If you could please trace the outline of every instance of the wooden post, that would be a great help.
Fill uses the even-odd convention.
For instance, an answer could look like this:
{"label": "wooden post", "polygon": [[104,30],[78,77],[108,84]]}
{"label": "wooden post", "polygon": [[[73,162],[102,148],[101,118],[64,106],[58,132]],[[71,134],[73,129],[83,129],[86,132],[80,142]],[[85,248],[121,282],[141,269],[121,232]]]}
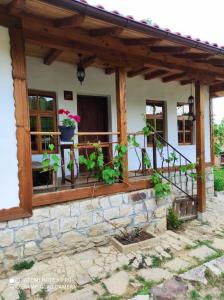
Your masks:
{"label": "wooden post", "polygon": [[[123,145],[127,145],[127,118],[126,97],[126,73],[125,68],[117,68],[116,71],[116,93],[117,113],[117,131],[120,132],[119,139],[119,143]],[[123,179],[126,183],[128,180],[128,153],[127,153],[123,162],[124,162],[125,170],[123,175]]]}
{"label": "wooden post", "polygon": [[206,191],[205,164],[205,143],[204,120],[204,91],[205,87],[200,81],[196,81],[195,83],[195,87],[196,109],[196,147],[197,167],[198,175],[197,179],[197,183],[198,205],[198,212],[201,213],[205,212],[206,208]]}
{"label": "wooden post", "polygon": [[211,165],[214,166],[215,164],[215,156],[214,139],[214,121],[213,104],[213,100],[210,96],[209,103],[209,108],[210,124],[210,151],[211,161]]}
{"label": "wooden post", "polygon": [[27,91],[26,80],[25,46],[22,29],[14,27],[10,29],[11,52],[12,62],[12,73],[14,81],[14,93],[15,109],[16,125],[17,147],[17,154],[19,174],[18,173],[19,181],[19,188],[20,208],[26,212],[30,214],[32,213],[32,167],[31,152],[30,129],[29,111]]}

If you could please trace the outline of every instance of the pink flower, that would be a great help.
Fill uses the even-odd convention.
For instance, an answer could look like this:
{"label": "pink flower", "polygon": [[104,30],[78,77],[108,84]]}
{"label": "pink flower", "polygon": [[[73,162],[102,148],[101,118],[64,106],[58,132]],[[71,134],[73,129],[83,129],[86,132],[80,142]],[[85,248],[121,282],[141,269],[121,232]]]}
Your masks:
{"label": "pink flower", "polygon": [[79,115],[75,115],[74,118],[74,119],[78,124],[81,120],[81,119]]}
{"label": "pink flower", "polygon": [[60,114],[64,114],[65,112],[65,110],[63,109],[59,109],[58,112]]}

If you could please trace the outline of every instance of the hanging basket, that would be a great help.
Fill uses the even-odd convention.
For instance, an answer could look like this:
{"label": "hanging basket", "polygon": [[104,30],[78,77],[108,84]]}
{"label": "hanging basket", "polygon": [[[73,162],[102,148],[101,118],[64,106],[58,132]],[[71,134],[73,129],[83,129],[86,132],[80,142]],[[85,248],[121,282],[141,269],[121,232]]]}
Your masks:
{"label": "hanging basket", "polygon": [[59,126],[59,131],[61,132],[61,136],[60,137],[61,141],[66,142],[72,142],[72,138],[74,137],[75,128],[71,127],[61,126]]}

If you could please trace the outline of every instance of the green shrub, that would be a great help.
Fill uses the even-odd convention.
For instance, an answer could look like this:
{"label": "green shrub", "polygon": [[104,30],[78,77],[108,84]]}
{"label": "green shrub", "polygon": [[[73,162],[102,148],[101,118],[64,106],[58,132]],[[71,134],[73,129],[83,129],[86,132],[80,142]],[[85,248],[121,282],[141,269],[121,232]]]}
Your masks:
{"label": "green shrub", "polygon": [[13,266],[13,270],[20,271],[18,270],[31,269],[34,264],[34,261],[24,261],[17,263]]}
{"label": "green shrub", "polygon": [[214,185],[215,191],[224,191],[224,168],[220,168],[220,169],[215,168],[214,171]]}
{"label": "green shrub", "polygon": [[176,230],[180,228],[181,224],[181,222],[179,220],[177,212],[172,208],[169,208],[167,218],[167,228],[171,230]]}

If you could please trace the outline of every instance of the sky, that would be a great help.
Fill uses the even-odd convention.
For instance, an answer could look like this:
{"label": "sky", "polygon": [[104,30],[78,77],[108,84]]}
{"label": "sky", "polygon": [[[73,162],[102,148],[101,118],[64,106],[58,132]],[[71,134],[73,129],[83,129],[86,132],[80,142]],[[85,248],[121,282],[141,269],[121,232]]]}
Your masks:
{"label": "sky", "polygon": [[[208,41],[223,46],[224,44],[224,19],[223,15],[224,9],[224,0],[145,0],[88,0],[88,3],[94,5],[101,4],[108,10],[116,10],[125,15],[132,15],[136,20],[149,19],[163,28],[168,28],[172,31],[179,32],[184,35],[190,35],[194,38],[199,38],[203,41]],[[219,98],[218,101],[214,101],[214,116],[215,122],[220,122],[224,117],[224,98]]]}

